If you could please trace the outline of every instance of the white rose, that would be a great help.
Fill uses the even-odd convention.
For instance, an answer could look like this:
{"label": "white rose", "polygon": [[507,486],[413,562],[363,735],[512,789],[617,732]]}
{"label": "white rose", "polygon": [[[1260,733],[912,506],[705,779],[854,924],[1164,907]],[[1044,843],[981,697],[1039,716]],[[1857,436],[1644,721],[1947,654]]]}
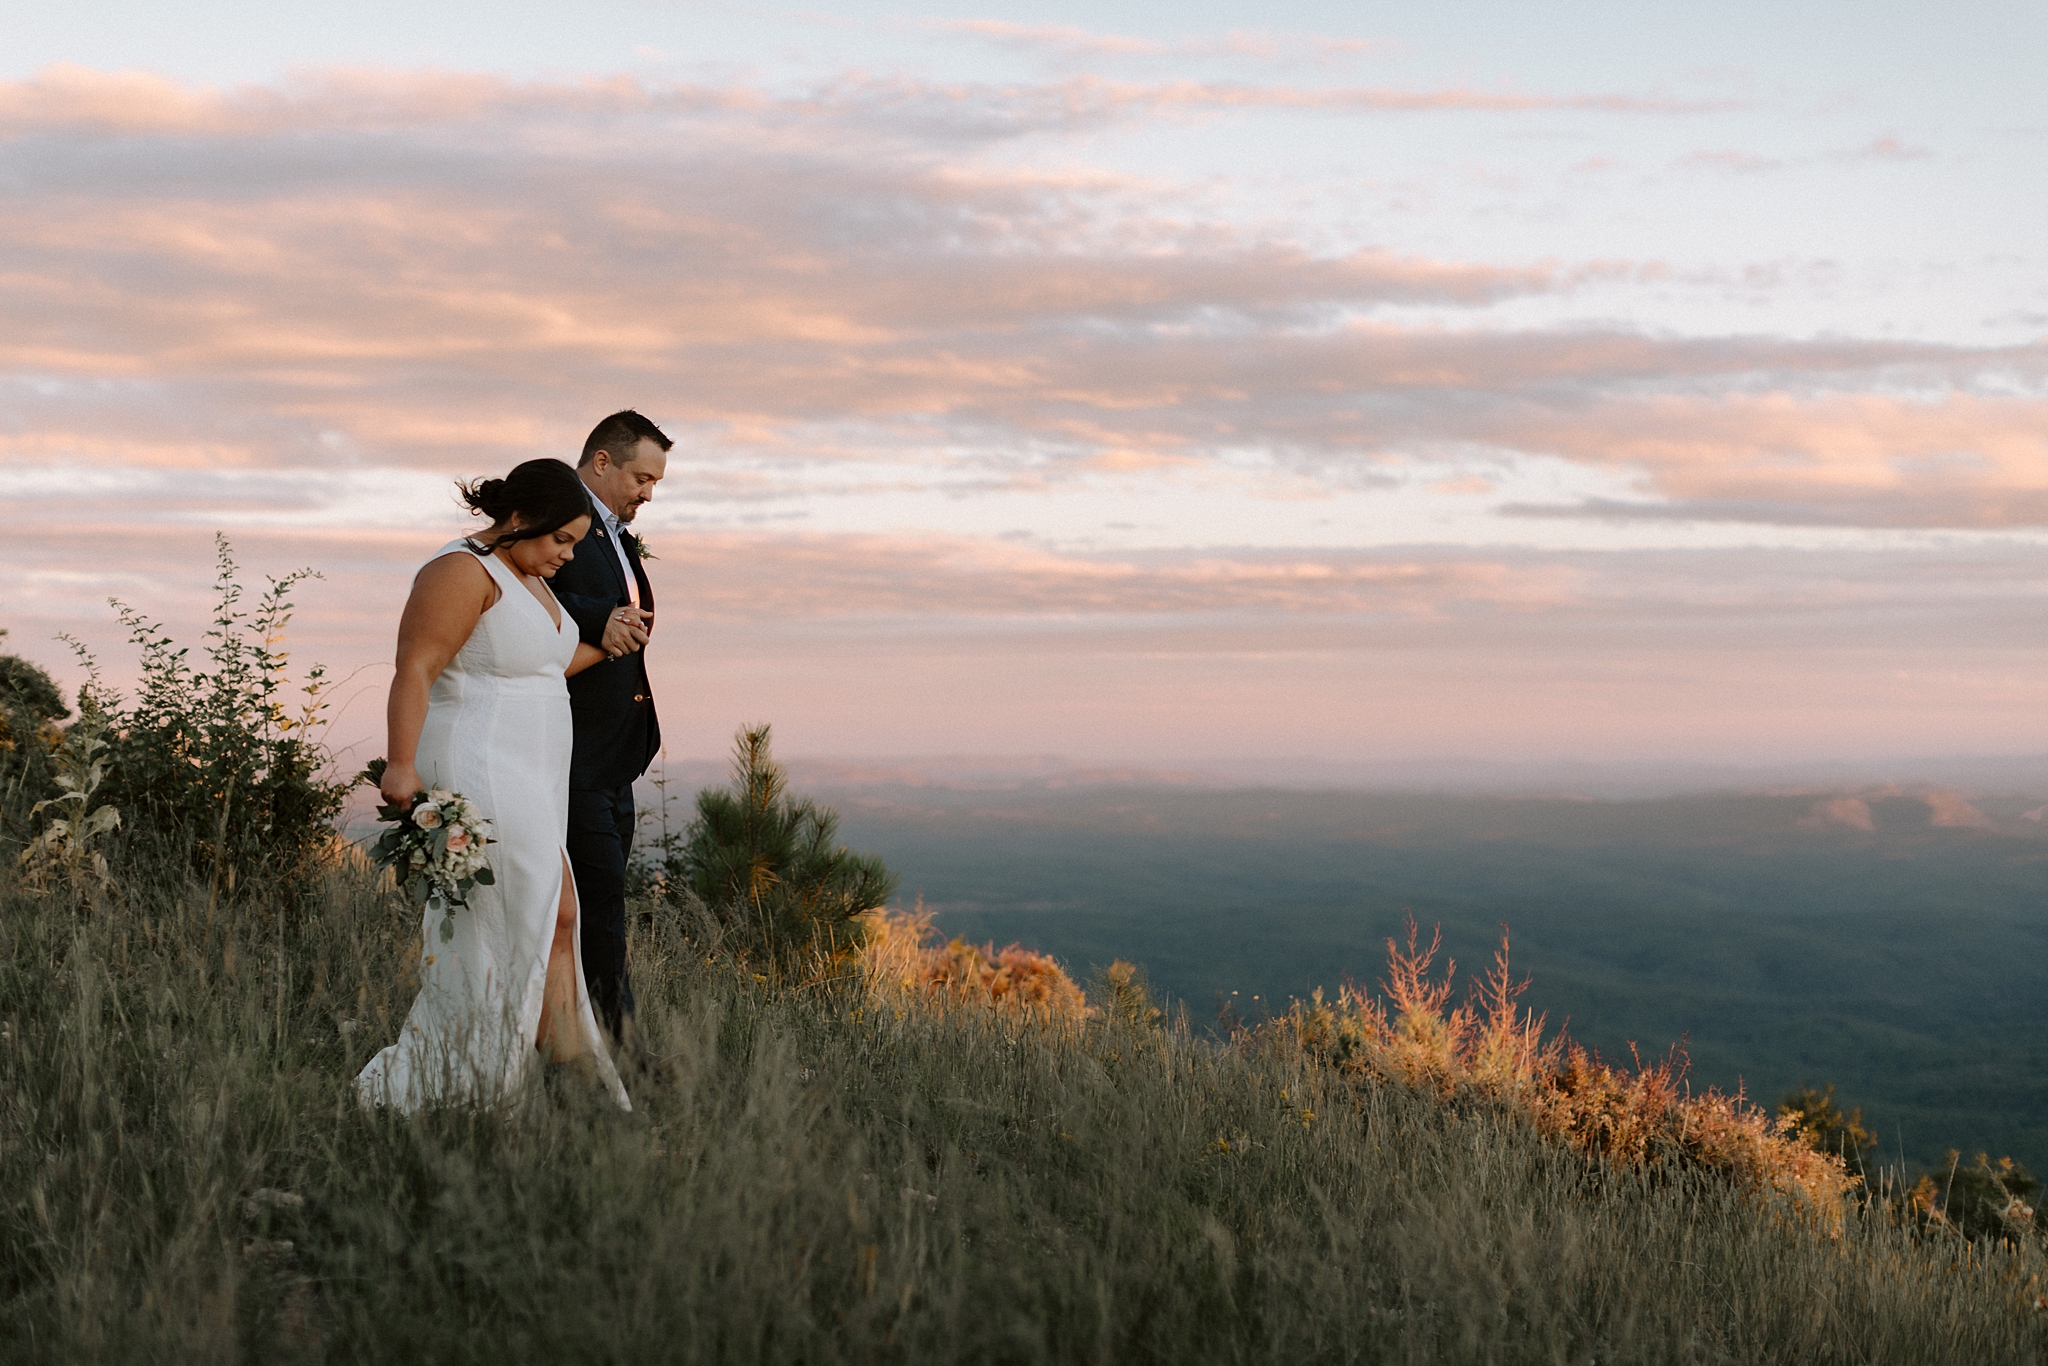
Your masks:
{"label": "white rose", "polygon": [[414,824],[422,830],[433,830],[443,824],[443,815],[437,805],[431,802],[416,805],[412,814]]}

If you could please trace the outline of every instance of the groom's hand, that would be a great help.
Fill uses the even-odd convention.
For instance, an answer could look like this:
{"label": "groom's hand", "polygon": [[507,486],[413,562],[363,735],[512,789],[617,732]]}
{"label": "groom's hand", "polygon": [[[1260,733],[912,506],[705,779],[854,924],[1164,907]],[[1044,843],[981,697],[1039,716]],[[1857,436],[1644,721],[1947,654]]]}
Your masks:
{"label": "groom's hand", "polygon": [[614,659],[643,648],[649,637],[646,623],[651,614],[634,607],[622,607],[613,610],[607,620],[602,639],[602,647],[608,657]]}

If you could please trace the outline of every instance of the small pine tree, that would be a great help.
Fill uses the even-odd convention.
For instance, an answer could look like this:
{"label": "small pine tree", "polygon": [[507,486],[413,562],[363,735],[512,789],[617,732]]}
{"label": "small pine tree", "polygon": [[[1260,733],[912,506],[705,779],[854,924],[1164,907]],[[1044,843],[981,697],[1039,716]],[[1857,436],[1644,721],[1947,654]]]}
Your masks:
{"label": "small pine tree", "polygon": [[1863,1126],[1860,1107],[1844,1113],[1836,1103],[1834,1086],[1828,1085],[1822,1090],[1804,1087],[1783,1097],[1777,1109],[1781,1119],[1796,1126],[1800,1140],[1813,1149],[1841,1158],[1850,1171],[1860,1170],[1866,1155],[1874,1155],[1876,1136]]}
{"label": "small pine tree", "polygon": [[1104,1017],[1134,1026],[1156,1026],[1162,1022],[1164,1011],[1153,1002],[1147,975],[1141,966],[1119,958],[1096,974],[1094,988],[1097,998],[1103,1002],[1100,1008]]}
{"label": "small pine tree", "polygon": [[759,970],[782,979],[808,980],[832,971],[859,950],[868,933],[860,917],[884,905],[897,883],[879,858],[851,852],[837,842],[838,814],[788,793],[786,774],[770,755],[770,726],[743,728],[736,740],[732,788],[702,790],[696,801],[697,814],[669,863],[669,887],[694,895],[718,922],[726,945]]}

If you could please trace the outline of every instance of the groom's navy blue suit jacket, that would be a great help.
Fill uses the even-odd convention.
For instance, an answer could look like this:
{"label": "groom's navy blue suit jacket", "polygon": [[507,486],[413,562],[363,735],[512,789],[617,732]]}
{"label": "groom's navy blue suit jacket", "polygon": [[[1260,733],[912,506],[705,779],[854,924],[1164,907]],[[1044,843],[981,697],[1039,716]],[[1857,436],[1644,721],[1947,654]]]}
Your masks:
{"label": "groom's navy blue suit jacket", "polygon": [[[648,768],[660,747],[660,732],[642,650],[615,659],[602,660],[567,680],[575,723],[570,788],[608,790],[630,785]],[[580,639],[601,649],[604,630],[611,613],[631,601],[618,559],[602,517],[593,513],[590,527],[571,561],[560,567],[550,583],[557,598],[578,624]],[[650,612],[655,607],[650,584],[629,537],[626,552],[637,583],[640,606]]]}

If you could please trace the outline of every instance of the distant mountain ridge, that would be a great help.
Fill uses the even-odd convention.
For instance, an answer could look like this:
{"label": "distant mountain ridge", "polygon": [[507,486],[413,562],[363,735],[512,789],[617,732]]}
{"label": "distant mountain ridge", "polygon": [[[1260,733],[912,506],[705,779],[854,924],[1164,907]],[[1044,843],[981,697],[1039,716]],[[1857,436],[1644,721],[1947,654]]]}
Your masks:
{"label": "distant mountain ridge", "polygon": [[1801,784],[1648,798],[1150,786],[841,786],[820,782],[807,790],[840,808],[849,844],[881,855],[951,934],[1048,950],[1081,971],[1119,957],[1139,962],[1201,1022],[1226,1000],[1246,1015],[1348,980],[1371,985],[1406,911],[1443,928],[1449,952],[1465,965],[1485,961],[1505,922],[1536,1006],[1609,1055],[1686,1042],[1698,1083],[1737,1087],[1768,1103],[1797,1086],[1834,1084],[1884,1138],[1884,1157],[1931,1167],[1949,1147],[2012,1154],[2040,1171],[2048,1157],[2048,802],[2028,790],[1975,790],[1929,783]]}
{"label": "distant mountain ridge", "polygon": [[[852,757],[816,756],[785,761],[794,778],[804,784],[846,789],[897,787],[974,791],[1051,790],[1124,786],[1222,790],[1246,788],[1581,797],[1612,799],[1675,796],[1698,793],[1794,790],[1839,791],[1886,787],[1951,789],[1961,794],[2021,793],[2048,803],[2048,755],[1962,755],[1712,764],[1689,762],[1508,761],[1454,757],[1427,760],[1339,761],[1300,757],[1244,760],[1194,760],[1170,765],[1090,762],[1059,755],[954,755]],[[723,780],[728,768],[723,759],[671,758],[664,765],[671,785],[691,789]],[[663,776],[660,764],[649,780]]]}

